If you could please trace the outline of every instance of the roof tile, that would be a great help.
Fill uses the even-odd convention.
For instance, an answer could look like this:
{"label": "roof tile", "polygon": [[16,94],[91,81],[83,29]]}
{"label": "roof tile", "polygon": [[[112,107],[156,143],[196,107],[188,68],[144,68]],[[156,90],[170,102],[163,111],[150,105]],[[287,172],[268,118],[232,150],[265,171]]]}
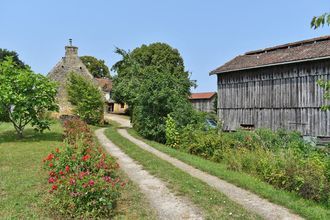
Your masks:
{"label": "roof tile", "polygon": [[192,93],[190,97],[188,98],[191,99],[210,99],[217,93],[215,92],[206,92],[202,93]]}
{"label": "roof tile", "polygon": [[326,58],[330,56],[330,34],[329,36],[325,36],[302,41],[295,42],[259,50],[248,52],[243,55],[238,56],[216,69],[209,74],[217,74],[225,72],[229,72],[253,68],[260,68],[269,65],[279,65],[288,62],[301,62],[306,61],[317,58]]}

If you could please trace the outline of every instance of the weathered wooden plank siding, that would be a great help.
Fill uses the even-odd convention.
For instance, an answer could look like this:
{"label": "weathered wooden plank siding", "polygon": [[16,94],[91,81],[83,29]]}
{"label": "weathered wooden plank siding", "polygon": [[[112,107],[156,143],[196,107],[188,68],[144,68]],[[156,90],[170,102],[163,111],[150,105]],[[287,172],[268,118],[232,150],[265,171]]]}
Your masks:
{"label": "weathered wooden plank siding", "polygon": [[218,112],[219,118],[223,121],[225,130],[235,130],[243,124],[252,124],[257,128],[265,127],[275,130],[281,128],[300,131],[303,135],[324,136],[330,136],[330,112],[321,111],[320,107],[327,103],[323,98],[323,90],[315,83],[320,79],[330,80],[330,60],[326,61],[317,61],[286,65],[229,73],[218,74]]}
{"label": "weathered wooden plank siding", "polygon": [[215,111],[214,107],[214,103],[215,99],[214,97],[210,99],[196,99],[190,100],[194,108],[195,109],[199,111],[206,112],[213,112]]}

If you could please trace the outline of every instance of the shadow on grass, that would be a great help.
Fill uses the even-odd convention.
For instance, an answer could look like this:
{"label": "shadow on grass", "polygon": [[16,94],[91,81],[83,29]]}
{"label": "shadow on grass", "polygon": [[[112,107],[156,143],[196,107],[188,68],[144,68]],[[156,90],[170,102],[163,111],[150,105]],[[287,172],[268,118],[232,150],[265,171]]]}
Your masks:
{"label": "shadow on grass", "polygon": [[33,128],[29,128],[24,130],[24,137],[20,139],[15,131],[16,130],[9,130],[1,132],[0,133],[0,143],[19,142],[30,142],[49,141],[62,141],[63,139],[63,135],[61,132],[53,131],[46,131],[42,133],[39,133],[32,129]]}

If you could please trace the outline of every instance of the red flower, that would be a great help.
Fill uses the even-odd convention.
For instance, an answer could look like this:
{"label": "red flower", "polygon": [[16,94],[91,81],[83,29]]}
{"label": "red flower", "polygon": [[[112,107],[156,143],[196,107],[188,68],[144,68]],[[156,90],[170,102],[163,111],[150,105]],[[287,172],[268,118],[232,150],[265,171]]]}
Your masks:
{"label": "red flower", "polygon": [[60,152],[58,147],[57,149],[56,147],[56,150],[55,150],[58,154]]}
{"label": "red flower", "polygon": [[90,180],[89,183],[90,186],[92,186],[96,183],[92,180]]}
{"label": "red flower", "polygon": [[57,185],[53,185],[52,188],[52,190],[57,190],[58,186]]}
{"label": "red flower", "polygon": [[105,175],[104,180],[107,182],[111,182],[112,181],[111,178],[112,177],[106,176]]}
{"label": "red flower", "polygon": [[90,157],[90,155],[86,154],[88,155],[83,156],[82,160],[85,161],[87,161]]}
{"label": "red flower", "polygon": [[65,168],[66,172],[69,172],[70,171],[70,167],[67,165]]}
{"label": "red flower", "polygon": [[76,180],[72,178],[70,178],[70,185],[74,185],[76,182]]}
{"label": "red flower", "polygon": [[51,160],[54,158],[54,154],[49,154],[46,158],[46,160],[50,161]]}
{"label": "red flower", "polygon": [[64,175],[64,173],[62,170],[60,171],[59,172],[60,175]]}
{"label": "red flower", "polygon": [[49,167],[53,167],[53,163],[51,163],[50,162]]}
{"label": "red flower", "polygon": [[50,183],[54,183],[56,180],[56,178],[52,177],[50,177],[48,181]]}
{"label": "red flower", "polygon": [[49,174],[49,176],[56,176],[56,173],[54,171],[50,171]]}

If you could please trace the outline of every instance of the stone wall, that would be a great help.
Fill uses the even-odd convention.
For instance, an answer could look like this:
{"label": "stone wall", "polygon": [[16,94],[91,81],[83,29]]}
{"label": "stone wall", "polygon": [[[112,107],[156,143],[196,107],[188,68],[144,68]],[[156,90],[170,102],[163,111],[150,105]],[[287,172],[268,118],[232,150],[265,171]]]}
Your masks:
{"label": "stone wall", "polygon": [[66,88],[67,84],[68,77],[71,72],[74,72],[84,77],[93,81],[93,76],[91,75],[86,67],[80,59],[78,55],[78,48],[74,46],[65,46],[65,57],[63,57],[49,73],[47,77],[57,82],[59,86],[58,90],[57,99],[60,109],[58,115],[66,115],[72,113],[72,106],[68,100],[68,96]]}

